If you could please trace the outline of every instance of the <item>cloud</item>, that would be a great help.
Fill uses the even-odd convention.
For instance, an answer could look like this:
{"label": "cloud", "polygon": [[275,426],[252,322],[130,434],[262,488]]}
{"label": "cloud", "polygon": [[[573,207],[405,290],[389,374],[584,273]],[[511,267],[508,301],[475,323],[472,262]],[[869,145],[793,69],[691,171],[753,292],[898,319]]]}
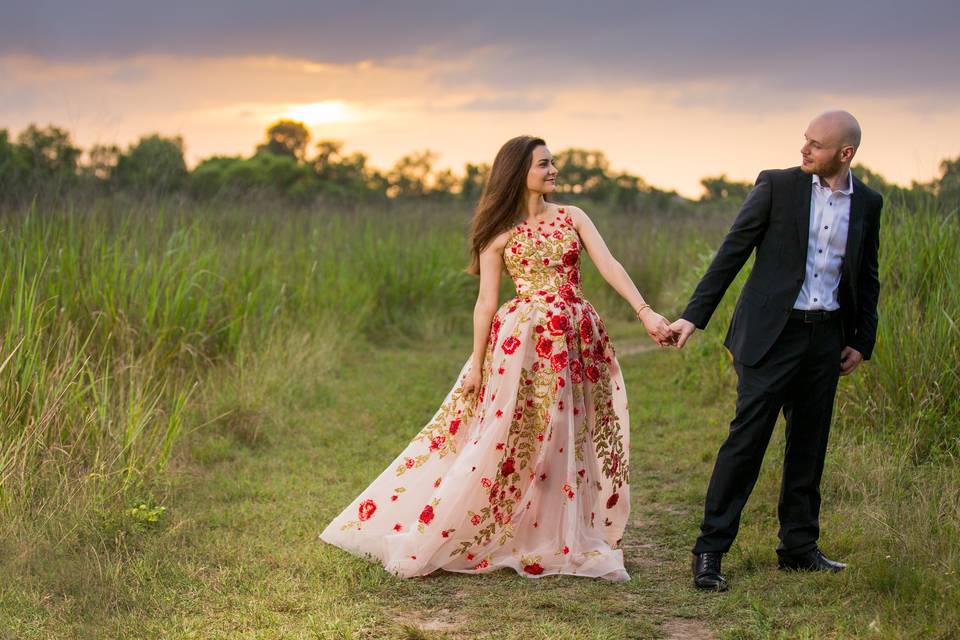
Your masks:
{"label": "cloud", "polygon": [[444,78],[451,84],[478,82],[500,86],[547,86],[552,82],[638,83],[703,81],[723,77],[774,88],[871,94],[912,91],[953,94],[960,81],[960,8],[954,0],[920,0],[910,5],[872,0],[842,2],[770,3],[766,0],[741,0],[735,3],[691,2],[668,4],[649,0],[584,3],[573,0],[518,3],[496,0],[479,3],[357,0],[351,3],[309,0],[276,0],[268,4],[251,0],[169,0],[163,3],[98,0],[83,2],[41,0],[9,7],[0,26],[0,54],[22,54],[67,60],[128,57],[141,55],[224,56],[273,56],[339,64],[417,57],[426,60],[475,59],[468,78],[456,73]]}
{"label": "cloud", "polygon": [[517,112],[530,111],[541,111],[550,107],[551,101],[548,97],[542,96],[538,97],[511,95],[488,96],[474,98],[457,106],[456,109],[467,111],[513,111]]}

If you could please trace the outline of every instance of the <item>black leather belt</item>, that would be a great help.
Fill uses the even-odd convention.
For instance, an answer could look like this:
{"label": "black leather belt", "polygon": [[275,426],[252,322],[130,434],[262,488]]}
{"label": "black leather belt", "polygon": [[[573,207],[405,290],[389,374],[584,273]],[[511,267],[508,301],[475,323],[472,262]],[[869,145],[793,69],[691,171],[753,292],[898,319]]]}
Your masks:
{"label": "black leather belt", "polygon": [[792,309],[788,318],[792,320],[799,320],[807,323],[820,322],[836,318],[841,314],[841,309],[831,310],[806,310]]}

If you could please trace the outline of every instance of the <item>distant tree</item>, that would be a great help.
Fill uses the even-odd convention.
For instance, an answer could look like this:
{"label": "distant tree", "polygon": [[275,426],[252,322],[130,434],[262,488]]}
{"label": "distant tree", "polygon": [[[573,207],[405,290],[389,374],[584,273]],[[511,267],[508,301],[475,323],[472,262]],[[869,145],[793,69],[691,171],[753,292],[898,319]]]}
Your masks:
{"label": "distant tree", "polygon": [[24,156],[19,146],[9,140],[9,132],[5,129],[0,129],[0,199],[12,199],[21,189],[27,168]]}
{"label": "distant tree", "polygon": [[275,155],[289,157],[299,162],[304,160],[307,147],[311,137],[309,131],[302,122],[290,120],[279,120],[267,129],[267,141],[257,147],[256,153],[270,153]]}
{"label": "distant tree", "polygon": [[559,171],[557,190],[563,193],[571,193],[589,195],[602,191],[608,179],[609,163],[603,151],[577,148],[568,148],[557,153],[554,159]]}
{"label": "distant tree", "polygon": [[852,173],[866,185],[881,193],[887,193],[895,186],[890,183],[881,175],[873,171],[864,165],[856,164],[851,167]]}
{"label": "distant tree", "polygon": [[114,145],[108,145],[96,144],[87,151],[87,162],[80,167],[82,173],[87,176],[102,182],[109,182],[112,178],[121,154],[120,146]]}
{"label": "distant tree", "polygon": [[119,155],[114,172],[118,186],[140,192],[165,193],[178,190],[185,185],[188,176],[183,153],[183,141],[181,137],[165,138],[156,133],[141,138],[138,142],[130,146],[126,152]]}
{"label": "distant tree", "polygon": [[190,191],[194,196],[201,198],[212,198],[223,194],[226,189],[226,177],[228,170],[236,164],[244,162],[244,159],[238,156],[212,156],[201,161],[190,173],[188,182]]}
{"label": "distant tree", "polygon": [[719,176],[702,178],[700,182],[704,189],[704,194],[700,201],[726,201],[741,202],[751,190],[752,186],[749,182],[730,181],[724,173]]}
{"label": "distant tree", "polygon": [[324,193],[343,199],[365,198],[383,190],[374,184],[371,179],[371,173],[367,166],[367,158],[363,153],[343,154],[343,142],[332,140],[323,140],[316,144],[317,154],[311,162],[314,172],[320,182],[320,187]]}
{"label": "distant tree", "polygon": [[226,164],[223,173],[223,189],[230,194],[237,195],[259,194],[269,196],[286,196],[305,201],[317,193],[317,180],[310,167],[300,163],[288,156],[282,156],[269,153],[262,153],[241,161]]}
{"label": "distant tree", "polygon": [[448,168],[440,170],[435,170],[432,174],[429,194],[440,197],[453,195],[460,188],[462,181],[456,177],[451,169]]}
{"label": "distant tree", "polygon": [[594,189],[593,197],[601,199],[618,208],[633,209],[643,205],[645,196],[649,193],[650,189],[642,178],[622,171],[622,173],[609,177],[600,185]]}
{"label": "distant tree", "polygon": [[437,154],[429,150],[425,150],[402,156],[387,175],[389,186],[387,193],[392,197],[412,197],[426,195],[430,187],[430,180]]}
{"label": "distant tree", "polygon": [[960,155],[956,158],[952,159],[945,159],[940,163],[941,176],[936,182],[935,187],[937,198],[951,210],[957,210],[960,206]]}
{"label": "distant tree", "polygon": [[479,198],[490,172],[490,165],[486,163],[478,164],[467,163],[465,167],[465,174],[461,182],[460,189],[460,197],[464,200],[471,203],[476,202]]}
{"label": "distant tree", "polygon": [[41,129],[31,123],[17,138],[21,165],[25,173],[24,177],[31,185],[34,191],[42,190],[47,192],[73,184],[76,178],[78,157],[82,154],[80,148],[73,145],[68,132],[53,125]]}

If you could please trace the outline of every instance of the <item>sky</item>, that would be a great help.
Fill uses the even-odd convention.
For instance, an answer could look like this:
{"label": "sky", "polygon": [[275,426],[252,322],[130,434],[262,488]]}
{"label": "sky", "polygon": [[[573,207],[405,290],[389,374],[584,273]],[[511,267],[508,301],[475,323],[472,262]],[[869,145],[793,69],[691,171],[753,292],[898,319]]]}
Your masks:
{"label": "sky", "polygon": [[439,154],[438,164],[461,173],[465,162],[491,162],[501,144],[519,133],[542,136],[554,152],[573,146],[604,150],[613,168],[639,175],[649,184],[696,198],[701,177],[721,174],[751,182],[761,169],[797,165],[805,127],[816,114],[835,107],[851,111],[860,120],[864,139],[855,159],[901,185],[936,177],[941,159],[960,156],[960,3],[941,0],[894,3],[880,0],[837,2],[626,2],[385,1],[229,0],[106,1],[0,0],[0,126],[15,134],[31,123],[66,127],[80,146],[117,143],[124,147],[149,132],[184,136],[188,165],[215,154],[250,154],[274,120],[291,117],[307,123],[314,140],[341,139],[347,152],[363,151],[373,166],[386,169],[404,154],[429,148]]}

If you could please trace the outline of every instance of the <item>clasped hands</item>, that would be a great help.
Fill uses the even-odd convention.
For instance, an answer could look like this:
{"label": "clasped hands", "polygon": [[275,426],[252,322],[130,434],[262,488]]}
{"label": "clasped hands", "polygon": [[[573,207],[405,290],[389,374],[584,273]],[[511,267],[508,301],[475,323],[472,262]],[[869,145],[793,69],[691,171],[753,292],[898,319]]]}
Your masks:
{"label": "clasped hands", "polygon": [[661,315],[653,311],[650,307],[645,307],[638,315],[652,340],[662,347],[675,346],[681,349],[696,329],[695,325],[689,321],[682,318],[670,323]]}
{"label": "clasped hands", "polygon": [[[638,315],[651,338],[661,346],[675,346],[681,349],[697,328],[691,321],[681,318],[671,323],[647,306]],[[845,346],[841,353],[840,376],[848,375],[854,371],[863,359],[861,352],[850,346]]]}

